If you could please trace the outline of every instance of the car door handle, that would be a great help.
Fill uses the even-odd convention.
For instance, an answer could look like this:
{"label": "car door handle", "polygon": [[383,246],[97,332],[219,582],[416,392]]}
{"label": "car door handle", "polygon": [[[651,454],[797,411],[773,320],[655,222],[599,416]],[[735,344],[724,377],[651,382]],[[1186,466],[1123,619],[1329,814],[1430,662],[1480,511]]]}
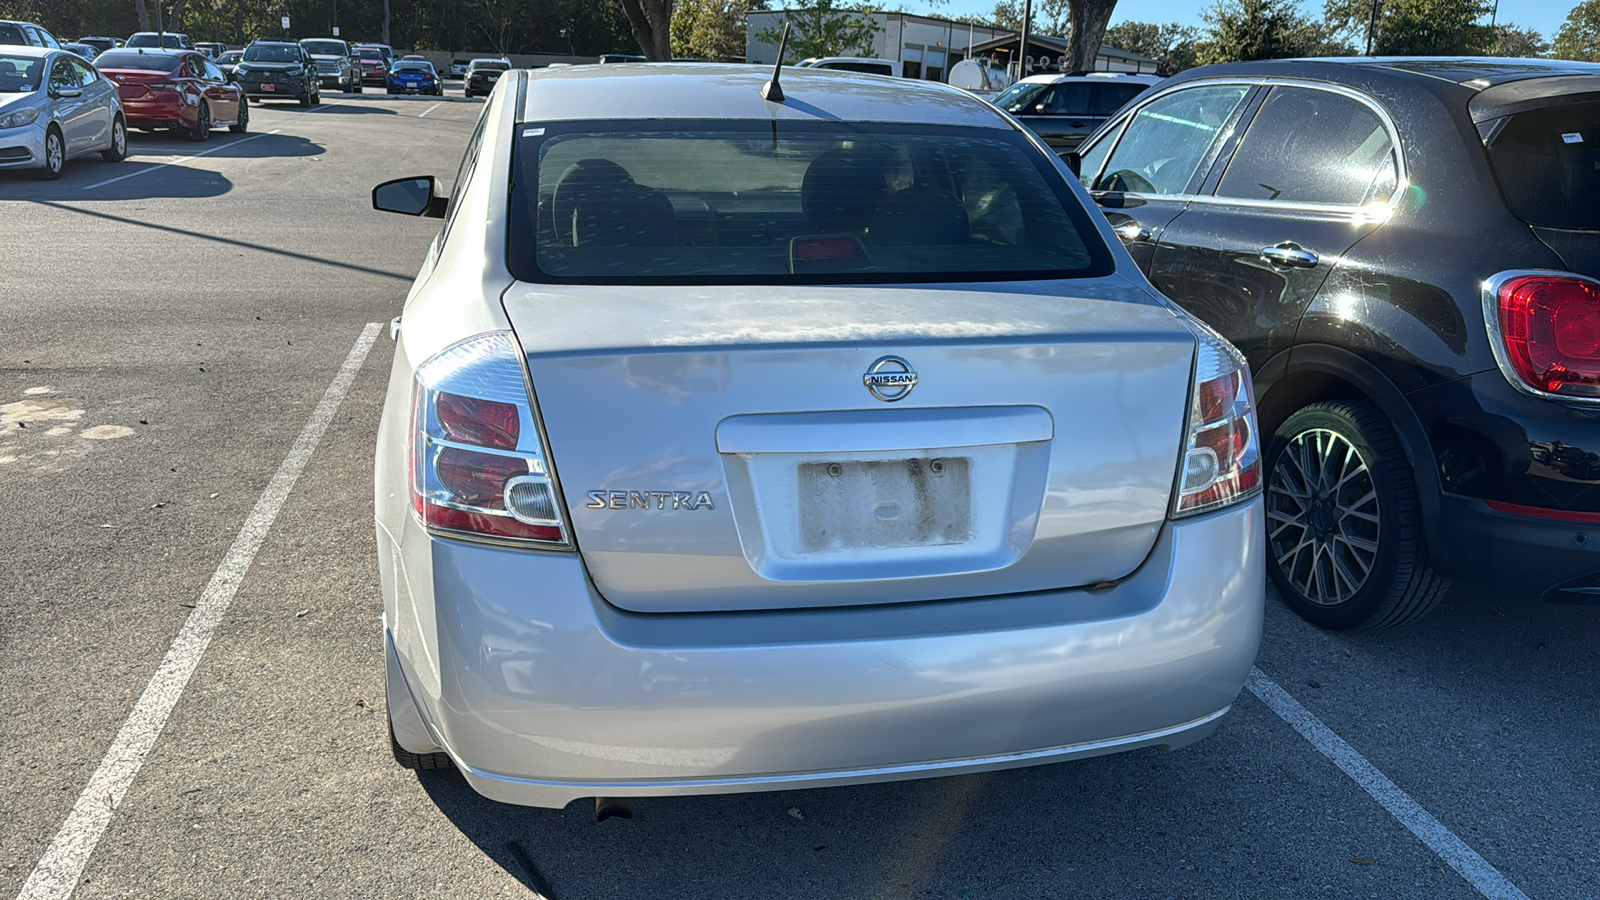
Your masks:
{"label": "car door handle", "polygon": [[1291,242],[1285,242],[1278,245],[1260,248],[1259,254],[1261,258],[1268,261],[1274,265],[1298,268],[1313,268],[1319,263],[1319,257],[1316,253],[1306,250]]}
{"label": "car door handle", "polygon": [[1144,242],[1149,240],[1152,235],[1150,230],[1137,221],[1130,220],[1115,226],[1115,230],[1122,239],[1129,242]]}

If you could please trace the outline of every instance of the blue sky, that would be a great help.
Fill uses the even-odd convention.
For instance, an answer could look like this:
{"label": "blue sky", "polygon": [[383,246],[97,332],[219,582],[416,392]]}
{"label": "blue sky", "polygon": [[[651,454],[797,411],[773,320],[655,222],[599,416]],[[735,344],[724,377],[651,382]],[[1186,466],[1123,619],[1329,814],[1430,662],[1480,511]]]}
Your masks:
{"label": "blue sky", "polygon": [[[1577,0],[1499,0],[1498,21],[1533,28],[1543,34],[1546,40],[1552,40]],[[1125,21],[1174,22],[1198,26],[1203,25],[1200,13],[1214,1],[1178,2],[1174,0],[1119,0],[1111,24]],[[994,0],[955,0],[935,5],[922,0],[905,0],[908,9],[949,18],[954,18],[987,13],[994,8]],[[1305,0],[1300,6],[1309,15],[1320,17],[1323,7],[1321,0]]]}

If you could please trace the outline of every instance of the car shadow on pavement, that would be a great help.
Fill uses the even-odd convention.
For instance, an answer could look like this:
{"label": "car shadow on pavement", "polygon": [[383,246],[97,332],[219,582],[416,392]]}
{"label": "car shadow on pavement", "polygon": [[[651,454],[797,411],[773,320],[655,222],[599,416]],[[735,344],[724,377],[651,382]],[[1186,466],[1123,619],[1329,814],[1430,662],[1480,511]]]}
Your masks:
{"label": "car shadow on pavement", "polygon": [[33,170],[0,171],[0,200],[50,201],[131,200],[159,198],[198,199],[221,196],[232,190],[235,184],[224,174],[189,161],[193,158],[240,159],[305,158],[323,155],[324,147],[298,135],[262,133],[220,136],[207,143],[178,143],[166,134],[130,134],[128,159],[119,164],[108,164],[93,156],[69,161],[61,179],[53,181],[40,180]]}

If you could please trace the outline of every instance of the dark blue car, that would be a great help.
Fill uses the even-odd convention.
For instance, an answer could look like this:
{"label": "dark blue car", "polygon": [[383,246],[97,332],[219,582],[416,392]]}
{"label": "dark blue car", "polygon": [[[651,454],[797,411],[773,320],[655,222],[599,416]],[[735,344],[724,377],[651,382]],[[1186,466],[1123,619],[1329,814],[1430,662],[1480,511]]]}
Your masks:
{"label": "dark blue car", "polygon": [[386,80],[387,94],[429,94],[437,96],[444,96],[442,82],[431,64],[423,60],[402,60],[396,62],[388,74]]}

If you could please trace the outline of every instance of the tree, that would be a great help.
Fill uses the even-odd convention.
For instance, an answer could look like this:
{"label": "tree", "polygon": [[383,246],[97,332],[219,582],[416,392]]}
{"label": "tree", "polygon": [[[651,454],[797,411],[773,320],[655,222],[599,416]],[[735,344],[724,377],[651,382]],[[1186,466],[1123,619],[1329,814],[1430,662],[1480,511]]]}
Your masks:
{"label": "tree", "polygon": [[1199,49],[1198,56],[1201,63],[1284,58],[1312,55],[1309,51],[1326,36],[1318,26],[1300,13],[1295,0],[1220,0],[1201,15],[1208,25],[1205,41]]}
{"label": "tree", "polygon": [[674,1],[670,0],[619,0],[643,54],[651,61],[671,61],[671,43],[670,26]]}
{"label": "tree", "polygon": [[[1069,15],[1067,0],[1041,0],[1033,5],[1035,20],[1031,32],[1059,36],[1065,35],[1069,28]],[[988,25],[1020,32],[1022,27],[1023,0],[999,0],[988,17],[981,17]]]}
{"label": "tree", "polygon": [[673,56],[722,59],[738,59],[744,57],[746,38],[746,17],[750,9],[749,0],[677,0],[671,24],[672,48]]}
{"label": "tree", "polygon": [[1505,57],[1539,57],[1551,51],[1551,44],[1544,40],[1540,32],[1530,28],[1524,28],[1508,23],[1494,26],[1495,39],[1488,52],[1490,56]]}
{"label": "tree", "polygon": [[1138,54],[1157,60],[1159,72],[1169,75],[1175,74],[1198,64],[1197,46],[1201,34],[1199,29],[1177,23],[1159,24],[1140,22],[1125,22],[1106,29],[1103,42],[1111,47]]}
{"label": "tree", "polygon": [[[815,4],[804,8],[785,11],[781,21],[792,25],[786,57],[798,60],[812,57],[835,56],[871,56],[874,40],[881,28],[871,16],[869,7],[848,7],[835,5],[835,0],[816,0]],[[757,36],[758,41],[775,45],[780,43],[782,31],[781,27],[763,29]]]}
{"label": "tree", "polygon": [[1588,61],[1600,61],[1600,0],[1586,0],[1573,8],[1558,33],[1551,50],[1553,56],[1564,59]]}
{"label": "tree", "polygon": [[1070,71],[1093,70],[1106,28],[1115,9],[1117,0],[1068,0],[1070,21],[1066,67]]}
{"label": "tree", "polygon": [[1495,42],[1495,29],[1479,23],[1493,8],[1494,0],[1326,0],[1325,13],[1327,22],[1337,31],[1365,45],[1373,18],[1373,4],[1377,4],[1376,32],[1371,36],[1372,51],[1380,55],[1476,55],[1488,52]]}

